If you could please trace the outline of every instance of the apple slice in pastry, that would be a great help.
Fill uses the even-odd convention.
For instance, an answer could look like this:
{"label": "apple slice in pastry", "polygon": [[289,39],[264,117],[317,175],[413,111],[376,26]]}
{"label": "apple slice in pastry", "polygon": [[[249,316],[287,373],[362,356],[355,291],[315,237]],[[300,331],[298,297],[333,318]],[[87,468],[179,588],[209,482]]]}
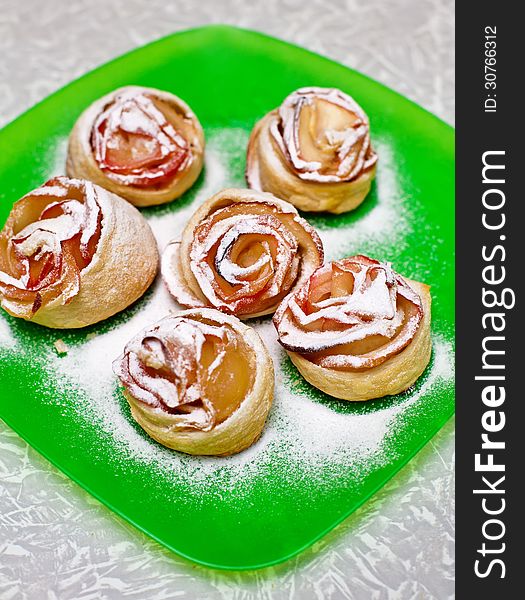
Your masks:
{"label": "apple slice in pastry", "polygon": [[286,298],[274,315],[274,322],[280,342],[288,352],[290,358],[307,381],[328,394],[344,400],[366,400],[399,393],[410,387],[421,375],[429,362],[431,353],[430,323],[431,319],[431,299],[428,285],[400,277],[389,264],[358,255],[321,266],[300,289]]}
{"label": "apple slice in pastry", "polygon": [[128,86],[114,91],[90,105],[78,119],[70,135],[66,168],[68,175],[88,179],[127,199],[134,205],[145,206],[165,203],[177,198],[193,185],[202,170],[204,147],[204,135],[200,123],[188,105],[174,94],[151,88]]}
{"label": "apple slice in pastry", "polygon": [[50,180],[15,203],[4,227],[0,233],[0,304],[11,315],[54,328],[79,328],[98,322],[122,310],[141,297],[156,276],[159,260],[156,241],[148,224],[139,211],[123,199],[88,181],[57,177]]}
{"label": "apple slice in pastry", "polygon": [[301,210],[314,212],[325,211],[339,214],[355,209],[364,199],[369,191],[376,172],[377,155],[371,145],[369,120],[363,109],[348,95],[335,88],[306,87],[297,90],[289,95],[278,108],[269,113],[255,125],[248,144],[246,176],[248,184],[251,188],[272,193],[288,201]]}
{"label": "apple slice in pastry", "polygon": [[292,205],[269,194],[245,189],[225,189],[208,200],[196,211],[187,224],[180,239],[169,244],[162,256],[162,274],[170,292],[180,304],[190,307],[213,307],[244,319],[273,313],[283,298],[303,283],[323,261],[322,243],[316,231],[300,216]]}
{"label": "apple slice in pastry", "polygon": [[213,309],[201,308],[173,313],[136,335],[125,347],[123,353],[113,364],[114,371],[124,387],[124,394],[131,408],[132,416],[151,437],[169,448],[196,455],[227,455],[237,453],[253,444],[261,434],[273,399],[274,379],[273,363],[266,348],[255,330],[245,325],[236,318]]}

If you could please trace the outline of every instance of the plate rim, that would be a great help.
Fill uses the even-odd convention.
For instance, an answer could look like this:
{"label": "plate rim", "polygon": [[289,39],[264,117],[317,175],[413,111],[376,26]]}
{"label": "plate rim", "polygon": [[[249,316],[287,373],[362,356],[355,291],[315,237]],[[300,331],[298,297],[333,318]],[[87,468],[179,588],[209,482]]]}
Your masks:
{"label": "plate rim", "polygon": [[220,33],[231,34],[242,33],[249,36],[253,36],[297,50],[301,51],[338,67],[349,70],[355,75],[382,88],[384,92],[395,96],[410,104],[415,108],[435,120],[442,126],[449,130],[450,134],[455,135],[455,127],[423,106],[394,89],[366,74],[336,60],[317,52],[288,41],[282,38],[252,29],[228,24],[217,23],[181,29],[155,39],[133,48],[117,56],[97,65],[56,89],[0,127],[0,140],[3,133],[20,120],[27,116],[42,104],[70,87],[79,81],[118,61],[128,58],[133,54],[154,46],[164,43],[173,38],[190,34],[196,34],[201,32],[214,31]]}

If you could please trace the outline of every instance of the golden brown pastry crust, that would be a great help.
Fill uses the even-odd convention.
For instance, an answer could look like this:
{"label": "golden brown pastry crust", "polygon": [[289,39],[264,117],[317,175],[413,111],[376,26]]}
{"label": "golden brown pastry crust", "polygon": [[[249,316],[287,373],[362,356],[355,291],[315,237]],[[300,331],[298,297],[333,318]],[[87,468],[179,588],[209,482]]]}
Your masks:
{"label": "golden brown pastry crust", "polygon": [[311,362],[298,353],[288,351],[288,355],[301,374],[308,382],[322,391],[337,398],[352,401],[362,401],[400,393],[406,390],[414,384],[424,371],[430,360],[432,347],[430,326],[431,322],[431,298],[428,285],[407,279],[405,281],[419,294],[422,300],[424,313],[422,321],[411,343],[399,353],[376,367],[362,371],[343,371],[321,367]]}
{"label": "golden brown pastry crust", "polygon": [[429,289],[425,284],[403,278],[392,269],[391,265],[360,255],[325,264],[319,268],[303,286],[284,300],[273,317],[279,340],[300,372],[309,383],[331,395],[345,400],[360,401],[399,393],[412,385],[422,373],[429,362],[431,351],[430,323],[431,319],[431,299]]}
{"label": "golden brown pastry crust", "polygon": [[[184,101],[173,94],[152,88],[136,86],[127,86],[114,91],[94,102],[81,114],[72,131],[69,140],[66,170],[68,176],[88,179],[128,200],[134,205],[142,207],[166,203],[180,196],[193,185],[202,170],[204,157],[204,134],[200,123],[195,115]],[[120,183],[106,174],[99,166],[95,159],[91,139],[93,127],[99,115],[119,96],[132,93],[143,94],[164,103],[179,114],[183,115],[191,133],[186,140],[190,149],[190,160],[170,181],[155,186],[141,187]]]}
{"label": "golden brown pastry crust", "polygon": [[[185,306],[208,306],[237,315],[241,320],[273,313],[285,295],[300,286],[323,261],[323,250],[321,240],[313,228],[300,216],[292,205],[269,194],[245,189],[225,189],[213,196],[198,208],[185,227],[180,241],[175,241],[169,244],[162,256],[162,274],[170,292],[178,302]],[[272,258],[272,274],[261,293],[267,296],[262,299],[260,291],[256,294],[238,294],[230,301],[213,288],[219,276],[218,271],[229,277],[227,269],[236,268],[235,260],[230,261],[226,250],[222,259],[218,259],[220,244],[230,236],[234,241],[229,248],[258,232],[268,239],[277,239],[282,249],[283,260]],[[211,218],[216,218],[224,210],[234,210],[238,213],[207,227]],[[213,241],[209,256],[202,250]],[[206,258],[213,267],[200,268]],[[227,227],[221,231],[221,226],[226,223]]]}
{"label": "golden brown pastry crust", "polygon": [[[126,388],[124,394],[130,406],[133,417],[153,439],[170,448],[190,454],[223,456],[237,453],[251,446],[260,436],[273,400],[274,380],[273,363],[265,346],[255,330],[241,323],[236,317],[224,314],[213,309],[202,308],[186,310],[174,313],[162,320],[157,324],[180,318],[190,319],[195,318],[218,324],[225,324],[241,338],[251,354],[250,363],[253,373],[253,382],[247,394],[238,407],[230,416],[207,431],[191,428],[183,430],[177,427],[179,420],[176,415],[171,414],[161,407],[151,406],[136,398]],[[123,356],[115,362],[114,370],[118,373]],[[152,326],[135,337],[139,337],[156,326]]]}
{"label": "golden brown pastry crust", "polygon": [[121,198],[89,182],[77,181],[77,185],[90,187],[94,190],[102,216],[100,236],[94,255],[87,267],[80,271],[80,284],[78,293],[64,302],[63,296],[59,296],[48,304],[40,308],[31,316],[22,316],[20,312],[26,312],[27,307],[5,297],[1,299],[1,306],[11,314],[51,328],[78,328],[87,326],[105,319],[124,309],[141,297],[152,282],[158,270],[159,258],[156,242],[150,227],[138,210]]}
{"label": "golden brown pastry crust", "polygon": [[[321,88],[302,88],[289,96],[280,108],[270,112],[255,125],[248,142],[246,176],[249,186],[254,189],[267,191],[288,201],[301,210],[316,212],[325,211],[338,214],[352,210],[362,203],[369,191],[376,172],[377,156],[370,146],[368,130],[369,126],[366,114],[350,97],[337,90]],[[304,96],[334,94],[336,98],[342,97],[341,103],[347,102],[359,117],[363,135],[359,140],[365,147],[355,169],[348,175],[327,177],[319,174],[315,171],[303,173],[296,168],[287,150],[287,143],[283,141],[282,107],[295,95]]]}

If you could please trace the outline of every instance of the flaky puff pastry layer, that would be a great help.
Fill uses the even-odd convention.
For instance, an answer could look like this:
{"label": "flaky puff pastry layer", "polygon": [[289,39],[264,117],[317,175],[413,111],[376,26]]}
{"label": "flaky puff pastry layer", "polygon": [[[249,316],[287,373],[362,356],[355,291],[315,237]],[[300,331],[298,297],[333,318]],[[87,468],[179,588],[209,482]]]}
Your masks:
{"label": "flaky puff pastry layer", "polygon": [[[90,211],[99,211],[99,237],[88,265],[75,274],[74,283],[50,281],[48,286],[42,288],[39,293],[45,302],[32,313],[31,303],[2,295],[1,305],[9,314],[52,328],[81,328],[103,320],[124,309],[141,297],[153,281],[158,269],[159,257],[156,241],[150,227],[139,211],[123,199],[90,182],[59,177],[32,192],[20,202],[27,198],[34,204],[41,197],[49,207],[52,203],[67,201],[69,193],[76,199],[88,195],[91,203]],[[63,226],[54,226],[56,219],[27,224],[36,228],[32,233],[34,239],[33,248],[27,253],[35,256],[50,244],[55,244],[58,263],[64,263],[64,251],[63,242],[56,243],[59,237],[64,238]],[[20,227],[13,220],[14,210],[6,223],[4,230]],[[45,301],[49,287],[56,287],[49,302]],[[49,243],[49,230],[57,230]],[[81,227],[79,235],[85,234]],[[95,224],[90,225],[94,232]]]}
{"label": "flaky puff pastry layer", "polygon": [[[288,201],[301,210],[315,212],[324,211],[339,214],[355,209],[367,196],[376,173],[377,156],[370,145],[368,118],[360,106],[350,97],[337,89],[309,87],[297,90],[288,96],[280,107],[270,112],[255,125],[249,140],[247,154],[246,180],[251,188],[269,192]],[[301,133],[303,129],[307,130],[311,148],[317,149],[321,160],[315,160],[315,153],[305,151],[305,144],[301,144]],[[330,113],[330,106],[348,113],[349,126],[345,129],[341,122],[341,115]],[[328,116],[312,112],[304,116],[310,105],[318,100]],[[335,127],[328,129],[322,127],[330,125],[331,118]]]}
{"label": "flaky puff pastry layer", "polygon": [[[195,183],[203,167],[204,153],[204,135],[200,122],[187,104],[174,94],[153,88],[134,86],[128,86],[116,90],[94,102],[80,116],[70,134],[66,167],[66,171],[69,176],[88,179],[126,199],[133,204],[140,207],[162,204],[178,198]],[[100,117],[113,103],[137,97],[152,99],[154,107],[144,107],[151,113],[166,119],[167,123],[176,129],[172,139],[167,141],[177,148],[177,139],[184,148],[186,154],[171,176],[157,184],[137,186],[131,182],[126,184],[126,176],[112,175],[110,171],[103,170],[97,161],[93,139],[94,130]],[[149,131],[148,123],[141,124],[135,113],[126,124],[126,128],[135,132]],[[159,123],[153,122],[153,131],[158,130]],[[166,141],[165,132],[160,133]],[[181,119],[177,125],[175,119]]]}
{"label": "flaky puff pastry layer", "polygon": [[287,351],[290,358],[301,374],[308,382],[322,391],[337,398],[352,401],[363,401],[401,393],[414,384],[424,371],[430,361],[432,345],[431,340],[431,303],[430,288],[425,284],[405,278],[406,283],[420,296],[423,308],[423,316],[417,331],[412,340],[402,351],[379,365],[362,371],[348,371],[326,368],[313,363],[299,353]]}
{"label": "flaky puff pastry layer", "polygon": [[405,279],[392,269],[392,265],[363,255],[355,255],[322,265],[312,275],[305,284],[281,303],[273,318],[280,344],[289,352],[291,358],[307,381],[329,394],[345,400],[366,400],[400,392],[412,385],[427,365],[430,355],[430,294],[427,285]]}
{"label": "flaky puff pastry layer", "polygon": [[322,262],[324,254],[321,241],[317,233],[298,213],[292,205],[270,194],[246,189],[226,189],[217,193],[200,206],[188,222],[179,241],[170,242],[162,256],[162,274],[169,291],[180,304],[191,307],[208,306],[247,319],[273,313],[284,296],[303,284]]}
{"label": "flaky puff pastry layer", "polygon": [[[114,362],[114,369],[124,385],[124,394],[130,406],[133,417],[152,438],[165,446],[188,454],[225,456],[237,453],[249,447],[260,437],[273,400],[274,388],[274,372],[272,360],[264,344],[255,330],[241,323],[237,318],[212,309],[202,308],[181,311],[171,314],[138,335],[127,345],[123,355]],[[187,350],[190,355],[190,362],[197,361],[193,367],[198,369],[202,358],[192,345],[193,341],[190,326],[192,319],[216,328],[227,327],[230,343],[232,335],[237,336],[236,340],[242,348],[242,358],[248,371],[244,374],[251,378],[250,386],[235,410],[223,422],[214,423],[215,418],[213,400],[197,393],[199,379],[192,379],[192,375],[184,372],[184,360],[181,367],[181,355]],[[129,383],[139,387],[141,383],[136,366],[131,379],[129,356],[140,351],[144,339],[149,340],[149,348],[154,348],[151,342],[151,335],[161,336],[171,325],[180,327],[182,323],[185,327],[178,339],[184,341],[179,353],[171,351],[170,360],[178,365],[177,373],[170,375],[170,381],[175,381],[176,398],[169,398],[170,391],[151,395],[151,384],[146,392],[141,387],[132,388]],[[140,360],[159,366],[164,365],[165,355],[158,354],[158,346],[154,361],[143,356]],[[178,402],[184,409],[177,413],[175,407]],[[185,405],[181,394],[186,394],[189,404]],[[166,348],[170,347],[168,340],[169,335],[165,334]],[[231,386],[237,386],[237,381],[231,381]],[[201,407],[209,409],[207,415]],[[168,404],[173,408],[167,409]]]}

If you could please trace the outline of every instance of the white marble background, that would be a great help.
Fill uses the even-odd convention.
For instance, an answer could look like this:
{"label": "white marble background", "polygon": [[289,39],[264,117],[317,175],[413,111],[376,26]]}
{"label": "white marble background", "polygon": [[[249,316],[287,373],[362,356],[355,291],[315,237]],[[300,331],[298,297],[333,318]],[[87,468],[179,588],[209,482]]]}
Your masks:
{"label": "white marble background", "polygon": [[[451,421],[406,468],[365,505],[319,543],[288,563],[252,573],[227,573],[196,566],[172,554],[118,518],[57,471],[0,421],[0,599],[5,600],[101,600],[119,598],[158,600],[182,598],[250,600],[256,598],[384,600],[441,600],[453,598],[454,558],[454,433]],[[260,30],[296,43],[347,64],[392,87],[452,123],[454,91],[453,66],[454,41],[452,0],[228,0],[0,0],[0,126],[57,88],[98,65],[130,49],[177,30],[209,23],[229,23]]]}

